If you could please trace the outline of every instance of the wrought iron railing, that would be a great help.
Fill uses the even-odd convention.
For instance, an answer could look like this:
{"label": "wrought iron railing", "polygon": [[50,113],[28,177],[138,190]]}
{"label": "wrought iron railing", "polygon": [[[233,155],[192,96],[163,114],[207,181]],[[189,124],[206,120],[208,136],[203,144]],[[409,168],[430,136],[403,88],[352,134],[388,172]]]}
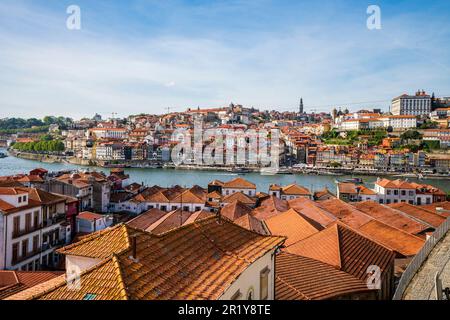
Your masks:
{"label": "wrought iron railing", "polygon": [[405,271],[402,275],[398,284],[394,295],[393,300],[401,300],[404,294],[406,289],[413,278],[422,265],[436,245],[450,229],[450,217],[448,217],[445,222],[441,224],[429,238],[421,249],[414,257],[409,264]]}

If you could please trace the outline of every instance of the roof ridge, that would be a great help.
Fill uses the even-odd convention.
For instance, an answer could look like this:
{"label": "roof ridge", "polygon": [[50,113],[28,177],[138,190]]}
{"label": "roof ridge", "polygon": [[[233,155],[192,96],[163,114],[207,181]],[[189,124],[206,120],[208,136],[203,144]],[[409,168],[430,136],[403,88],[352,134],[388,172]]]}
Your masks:
{"label": "roof ridge", "polygon": [[337,223],[331,226],[332,228],[336,228],[337,244],[337,250],[339,262],[339,270],[342,270],[343,265],[342,260],[341,240],[340,233],[339,224]]}
{"label": "roof ridge", "polygon": [[123,291],[123,295],[125,299],[125,300],[129,300],[129,295],[127,290],[127,286],[125,284],[124,276],[121,264],[119,259],[117,255],[115,254],[113,254],[112,259],[112,261],[116,268],[118,272],[119,280],[119,285],[121,288],[122,293]]}
{"label": "roof ridge", "polygon": [[[119,229],[120,227],[127,226],[123,223],[121,223],[114,226],[101,230],[95,232],[83,238],[79,241],[63,247],[57,250],[58,253],[64,254],[65,251],[69,250],[87,242],[94,240],[106,234],[111,232],[116,229]],[[127,237],[128,245],[129,243],[129,238]]]}

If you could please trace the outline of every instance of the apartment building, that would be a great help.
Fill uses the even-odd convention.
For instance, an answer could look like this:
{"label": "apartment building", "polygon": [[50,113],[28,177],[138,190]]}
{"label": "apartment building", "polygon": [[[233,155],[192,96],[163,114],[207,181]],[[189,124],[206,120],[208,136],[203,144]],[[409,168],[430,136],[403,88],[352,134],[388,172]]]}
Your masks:
{"label": "apartment building", "polygon": [[370,200],[373,201],[377,201],[377,196],[376,192],[368,188],[363,185],[357,185],[353,183],[347,182],[339,182],[337,185],[337,198],[346,202],[353,202],[366,201]]}
{"label": "apartment building", "polygon": [[398,180],[378,179],[375,183],[375,191],[377,194],[379,203],[384,204],[399,203],[403,202],[415,205],[419,205],[430,204],[433,202],[433,195],[430,193],[417,190],[417,185],[408,182],[404,180]]}
{"label": "apartment building", "polygon": [[300,186],[294,183],[286,186],[280,186],[276,184],[270,186],[269,189],[269,194],[278,197],[276,198],[280,198],[283,200],[292,200],[300,197],[304,197],[310,199],[312,199],[312,193],[306,188],[302,186]]}
{"label": "apartment building", "polygon": [[70,224],[66,223],[66,198],[37,189],[21,187],[8,188],[0,187],[0,269],[32,271],[55,266],[59,261],[59,257],[55,253],[55,249],[70,241],[71,228]]}

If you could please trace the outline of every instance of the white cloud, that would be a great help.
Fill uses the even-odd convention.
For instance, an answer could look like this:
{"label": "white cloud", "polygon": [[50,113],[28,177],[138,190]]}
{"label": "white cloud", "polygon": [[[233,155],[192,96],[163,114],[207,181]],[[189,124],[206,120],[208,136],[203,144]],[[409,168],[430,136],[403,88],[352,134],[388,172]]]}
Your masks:
{"label": "white cloud", "polygon": [[[435,38],[431,36],[433,29],[419,35],[415,28],[403,27],[407,18],[384,20],[383,30],[378,33],[370,33],[362,22],[360,31],[344,25],[332,32],[318,25],[304,26],[282,33],[272,32],[260,33],[244,45],[236,44],[245,42],[247,35],[239,41],[231,41],[224,37],[166,35],[126,38],[94,33],[83,22],[83,30],[79,32],[65,30],[63,21],[59,29],[59,20],[51,13],[10,5],[0,7],[0,21],[7,11],[22,22],[17,25],[10,21],[9,28],[0,28],[0,117],[23,116],[40,116],[51,114],[79,117],[92,115],[97,112],[104,114],[115,112],[122,116],[139,112],[162,113],[168,107],[181,110],[191,106],[215,106],[227,104],[231,101],[262,108],[295,108],[299,97],[303,95],[306,105],[319,106],[342,102],[377,100],[386,100],[407,90],[433,89],[444,94],[450,83],[445,70],[448,53],[444,49],[433,51],[447,34]],[[40,29],[39,34],[18,31],[23,24],[32,25],[37,21]],[[437,72],[430,73],[430,64]],[[239,38],[238,33],[228,34]],[[47,24],[41,20],[46,16]]]}

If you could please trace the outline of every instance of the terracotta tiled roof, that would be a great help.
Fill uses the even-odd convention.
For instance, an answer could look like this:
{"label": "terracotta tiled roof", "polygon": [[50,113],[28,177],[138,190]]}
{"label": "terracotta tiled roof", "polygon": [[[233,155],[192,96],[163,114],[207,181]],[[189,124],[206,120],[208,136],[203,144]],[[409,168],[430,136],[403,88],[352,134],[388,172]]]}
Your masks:
{"label": "terracotta tiled roof", "polygon": [[276,265],[275,300],[321,300],[337,298],[351,294],[366,292],[371,291],[364,281],[349,274],[343,271],[338,270],[330,265],[317,260],[284,252],[277,255],[275,261]]}
{"label": "terracotta tiled roof", "polygon": [[252,213],[252,209],[248,206],[242,202],[238,200],[236,200],[226,205],[221,209],[220,214],[225,217],[232,221],[234,221],[242,216]]}
{"label": "terracotta tiled roof", "polygon": [[289,210],[285,212],[271,217],[265,220],[264,222],[272,235],[284,236],[288,238],[285,243],[288,246],[306,238],[316,233],[322,229],[319,229],[304,218],[297,212],[293,209],[289,209]]}
{"label": "terracotta tiled roof", "polygon": [[406,257],[412,256],[416,254],[422,247],[425,242],[425,240],[415,236],[407,233],[401,230],[391,227],[381,222],[376,220],[372,220],[359,228],[358,231],[367,237]]}
{"label": "terracotta tiled roof", "polygon": [[335,222],[338,219],[330,213],[318,207],[317,203],[309,199],[300,197],[292,200],[288,200],[288,205],[292,208],[299,212],[304,216],[311,220],[315,221],[323,227],[326,227]]}
{"label": "terracotta tiled roof", "polygon": [[137,229],[144,230],[144,231],[157,221],[167,214],[168,213],[155,208],[153,208],[141,214],[135,218],[127,222],[127,225]]}
{"label": "terracotta tiled roof", "polygon": [[34,182],[41,183],[45,181],[38,175],[27,175],[25,176],[20,178],[16,181],[23,182]]}
{"label": "terracotta tiled roof", "polygon": [[231,203],[237,201],[239,201],[245,204],[250,206],[254,206],[256,204],[256,200],[253,198],[252,198],[241,192],[236,192],[224,197],[221,202],[224,203]]}
{"label": "terracotta tiled roof", "polygon": [[332,197],[334,198],[335,197],[326,187],[325,189],[314,192],[314,194],[313,196],[315,200],[326,200]]}
{"label": "terracotta tiled roof", "polygon": [[19,187],[0,187],[0,195],[14,195],[25,194],[28,192]]}
{"label": "terracotta tiled roof", "polygon": [[130,246],[129,238],[130,236],[129,231],[135,229],[126,228],[123,224],[113,228],[109,228],[93,233],[74,244],[59,249],[58,252],[62,254],[104,259],[111,257],[115,253],[122,252]]}
{"label": "terracotta tiled roof", "polygon": [[185,191],[179,194],[171,200],[171,202],[178,203],[189,203],[204,204],[206,200],[206,193],[204,190],[200,190],[192,188],[190,189]]}
{"label": "terracotta tiled roof", "polygon": [[383,178],[376,182],[375,183],[382,187],[386,188],[403,189],[415,189],[415,187],[408,182],[403,180],[398,179],[396,180],[391,180]]}
{"label": "terracotta tiled roof", "polygon": [[311,196],[311,192],[306,188],[302,186],[300,186],[296,184],[292,184],[282,188],[282,194],[287,195],[306,196]]}
{"label": "terracotta tiled roof", "polygon": [[429,211],[425,209],[420,206],[415,206],[408,203],[397,203],[393,204],[388,205],[397,210],[404,212],[404,213],[422,221],[436,228],[440,226],[446,219],[441,215]]}
{"label": "terracotta tiled roof", "polygon": [[362,185],[357,185],[353,183],[345,182],[339,182],[338,185],[339,193],[350,194],[357,194],[372,195],[376,195],[376,192]]}
{"label": "terracotta tiled roof", "polygon": [[225,183],[219,180],[213,180],[213,181],[209,183],[209,185],[216,186],[223,186],[224,184]]}
{"label": "terracotta tiled roof", "polygon": [[393,261],[394,257],[393,251],[382,245],[369,239],[358,232],[346,226],[338,222],[331,226],[297,243],[287,247],[285,251],[318,260],[328,264],[348,273],[360,279],[366,279],[367,275],[367,268],[371,265],[378,265],[382,271],[387,270]]}
{"label": "terracotta tiled roof", "polygon": [[337,199],[328,200],[317,202],[317,205],[321,208],[329,212],[339,220],[343,222],[352,228],[357,229],[362,225],[374,219],[363,212],[357,209],[351,205],[341,200]]}
{"label": "terracotta tiled roof", "polygon": [[392,227],[399,229],[411,234],[420,234],[429,229],[429,225],[424,224],[416,221],[401,213],[396,210],[394,210],[390,207],[383,205],[373,201],[365,201],[363,202],[352,203],[355,207],[368,215],[381,222]]}
{"label": "terracotta tiled roof", "polygon": [[23,190],[27,190],[31,199],[41,202],[43,204],[47,205],[54,204],[62,202],[66,202],[67,198],[61,195],[53,193],[50,193],[40,189],[36,188],[27,188]]}
{"label": "terracotta tiled roof", "polygon": [[242,216],[234,221],[236,224],[248,230],[250,230],[258,233],[264,235],[270,235],[270,234],[266,228],[263,221],[259,220],[251,215],[252,214],[247,214],[243,216]]}
{"label": "terracotta tiled roof", "polygon": [[263,220],[268,219],[268,218],[286,211],[289,209],[288,201],[280,199],[274,196],[270,196],[269,198],[263,200],[260,206],[260,207],[257,208],[253,210],[252,215],[257,218],[261,220]]}
{"label": "terracotta tiled roof", "polygon": [[34,272],[18,271],[0,271],[0,300],[1,300],[42,283],[59,276],[64,272],[58,272],[38,271]]}
{"label": "terracotta tiled roof", "polygon": [[[85,298],[89,294],[91,299],[101,300],[127,299],[138,300],[161,300],[218,299],[242,273],[246,269],[256,260],[279,247],[284,241],[283,237],[264,236],[244,229],[224,219],[219,224],[217,218],[207,218],[159,236],[140,231],[124,225],[116,226],[62,250],[64,254],[74,254],[100,258],[106,260],[81,274],[80,282],[82,287],[78,290],[69,290],[65,282],[28,297],[28,299],[76,300]],[[136,236],[136,259],[131,258],[130,236]],[[110,243],[105,250],[106,240]]]}
{"label": "terracotta tiled roof", "polygon": [[103,215],[90,212],[86,211],[82,212],[77,215],[77,219],[80,219],[92,221],[96,220],[101,219],[104,217]]}
{"label": "terracotta tiled roof", "polygon": [[227,182],[226,181],[223,185],[223,188],[246,189],[256,189],[256,185],[240,177],[239,177]]}
{"label": "terracotta tiled roof", "polygon": [[220,193],[216,191],[212,191],[214,192],[211,192],[207,194],[207,198],[220,199],[222,197]]}
{"label": "terracotta tiled roof", "polygon": [[216,214],[202,210],[195,212],[181,211],[181,209],[177,209],[164,215],[158,220],[145,229],[145,231],[150,232],[154,234],[161,234],[196,221],[213,216]]}
{"label": "terracotta tiled roof", "polygon": [[[447,202],[437,202],[432,204],[419,206],[422,208],[430,211],[443,216],[446,217],[450,217],[450,202],[446,201]],[[441,208],[445,210],[446,211],[441,211],[437,209],[440,208]]]}

